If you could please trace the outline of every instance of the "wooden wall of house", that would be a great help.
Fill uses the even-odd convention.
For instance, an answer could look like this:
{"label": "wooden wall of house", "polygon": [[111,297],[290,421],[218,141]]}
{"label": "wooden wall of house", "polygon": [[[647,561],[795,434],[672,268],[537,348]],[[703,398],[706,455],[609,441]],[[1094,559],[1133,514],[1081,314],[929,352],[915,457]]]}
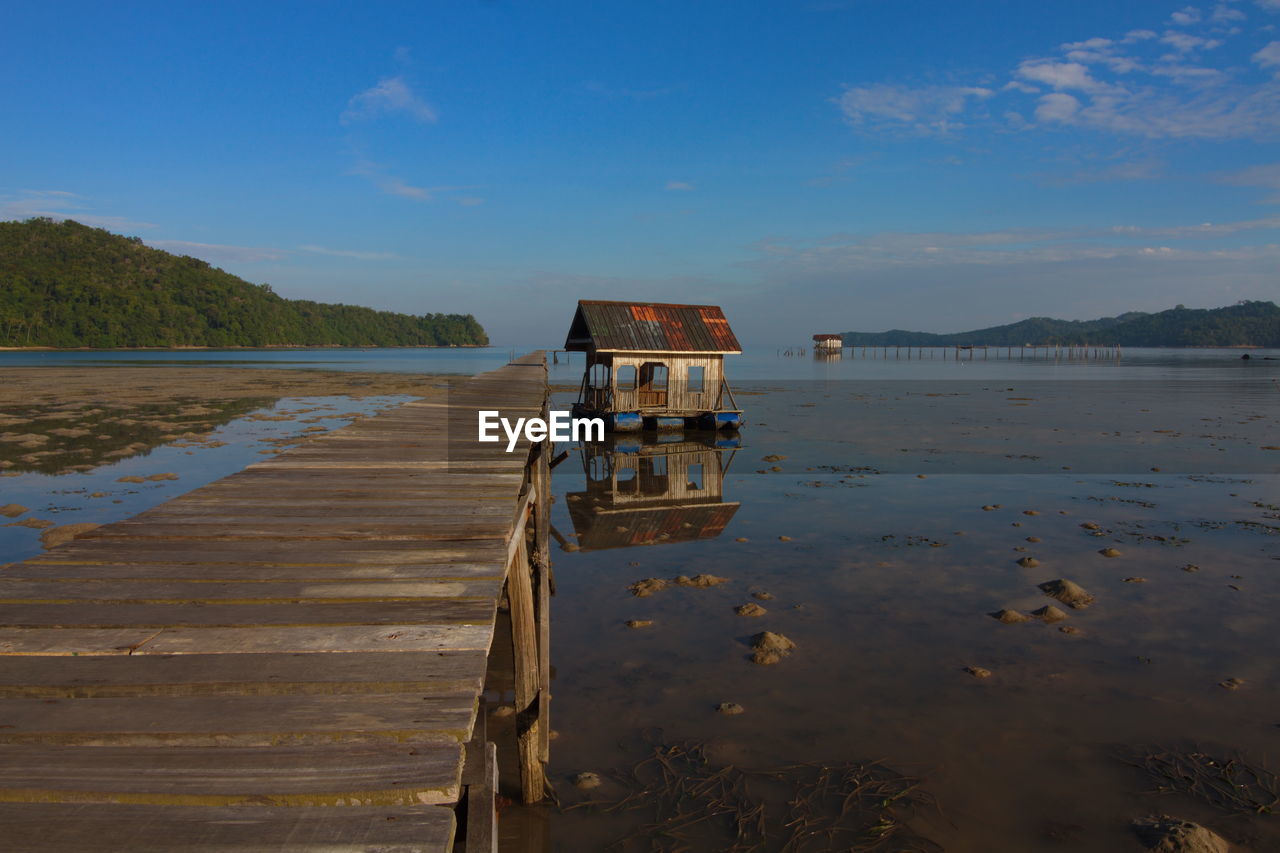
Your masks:
{"label": "wooden wall of house", "polygon": [[[613,411],[665,410],[675,412],[708,412],[720,409],[720,390],[723,377],[723,356],[716,354],[671,354],[613,353],[597,355],[598,360],[611,365],[610,382],[614,402]],[[649,363],[664,364],[668,369],[667,401],[665,405],[655,405],[642,399],[639,389],[622,389],[617,386],[618,369],[627,365],[635,368],[637,383],[639,383],[643,366]],[[690,391],[687,380],[689,367],[702,367],[704,373],[701,391]]]}
{"label": "wooden wall of house", "polygon": [[612,493],[610,503],[615,507],[661,503],[677,504],[723,499],[723,458],[720,451],[707,448],[698,450],[665,454],[615,454],[613,462],[614,466],[610,482]]}

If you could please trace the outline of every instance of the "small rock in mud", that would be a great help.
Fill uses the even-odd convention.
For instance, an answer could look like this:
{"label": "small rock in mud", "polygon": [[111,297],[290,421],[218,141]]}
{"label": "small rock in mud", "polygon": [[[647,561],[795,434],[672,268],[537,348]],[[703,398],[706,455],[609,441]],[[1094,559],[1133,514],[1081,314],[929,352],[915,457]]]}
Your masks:
{"label": "small rock in mud", "polygon": [[1104,557],[1111,558],[1119,557],[1122,553],[1117,549],[1112,547],[1108,547],[1099,550],[1098,553]]}
{"label": "small rock in mud", "polygon": [[102,526],[96,523],[77,523],[53,527],[44,531],[41,535],[41,540],[45,548],[50,548]]}
{"label": "small rock in mud", "polygon": [[1146,583],[1146,578],[1138,576],[1132,577],[1127,577],[1122,580],[1127,583]]}
{"label": "small rock in mud", "polygon": [[752,662],[763,665],[770,665],[778,663],[782,658],[790,654],[796,646],[791,640],[783,635],[769,631],[764,631],[752,637],[752,646],[754,653],[752,657]]}
{"label": "small rock in mud", "polygon": [[1163,815],[1141,818],[1132,824],[1133,831],[1146,848],[1157,853],[1229,853],[1229,845],[1221,836],[1196,823]]}
{"label": "small rock in mud", "polygon": [[916,475],[918,479],[925,479],[928,477],[927,476],[923,474],[920,474]]}
{"label": "small rock in mud", "polygon": [[179,480],[179,475],[172,472],[166,472],[164,473],[160,473],[149,475],[145,478],[150,481],[162,481]]}
{"label": "small rock in mud", "polygon": [[982,510],[987,512],[995,510],[997,508],[993,505],[985,505],[981,507]]}
{"label": "small rock in mud", "polygon": [[1226,689],[1233,690],[1237,689],[1245,683],[1242,679],[1232,677],[1218,683],[1220,686]]}
{"label": "small rock in mud", "polygon": [[698,588],[706,588],[726,583],[729,579],[709,574],[698,574],[691,578],[677,577],[673,582],[683,586],[688,586]]}
{"label": "small rock in mud", "polygon": [[748,542],[750,540],[746,537],[738,537],[734,540],[737,542],[742,543]]}
{"label": "small rock in mud", "polygon": [[1060,626],[1058,630],[1063,633],[1068,634],[1075,634],[1079,633],[1079,629],[1077,627],[1070,625],[1066,625],[1064,626]]}
{"label": "small rock in mud", "polygon": [[780,466],[775,465],[771,466],[769,470],[773,472],[782,472],[784,469]]}
{"label": "small rock in mud", "polygon": [[992,673],[991,671],[985,668],[977,666],[965,666],[964,671],[976,678],[983,679],[990,677]]}
{"label": "small rock in mud", "polygon": [[632,619],[634,620],[629,620],[625,623],[627,627],[634,629],[649,627],[653,625],[653,620],[640,620]]}
{"label": "small rock in mud", "polygon": [[786,542],[792,541],[792,537],[784,535],[780,535],[778,538],[779,541]]}
{"label": "small rock in mud", "polygon": [[1085,522],[1081,524],[1080,523],[1080,527],[1087,530],[1098,530],[1100,526],[1095,523],[1091,522]]}
{"label": "small rock in mud", "polygon": [[127,483],[145,483],[146,481],[143,477],[135,476],[122,476],[116,480],[116,482]]}
{"label": "small rock in mud", "polygon": [[1081,587],[1072,581],[1064,579],[1056,579],[1040,584],[1039,588],[1046,594],[1073,608],[1080,609],[1086,607],[1095,602],[1095,598]]}
{"label": "small rock in mud", "polygon": [[759,605],[754,603],[748,603],[734,608],[734,612],[738,615],[748,617],[758,617],[766,615],[768,611]]}
{"label": "small rock in mud", "polygon": [[778,462],[783,461],[788,458],[785,455],[771,454],[762,457],[762,461],[769,462]]}
{"label": "small rock in mud", "polygon": [[0,515],[12,518],[23,514],[28,511],[27,507],[17,504],[8,504],[0,507]]}
{"label": "small rock in mud", "polygon": [[587,771],[576,774],[573,778],[573,782],[574,786],[582,790],[590,790],[600,787],[603,781],[599,774],[591,771]]}
{"label": "small rock in mud", "polygon": [[745,709],[742,705],[734,702],[723,702],[716,706],[716,711],[724,715],[738,715],[744,713]]}
{"label": "small rock in mud", "polygon": [[1016,610],[1006,608],[989,614],[990,616],[1003,624],[1015,624],[1030,621],[1030,617]]}
{"label": "small rock in mud", "polygon": [[655,592],[660,591],[668,587],[671,583],[667,579],[661,578],[650,578],[643,579],[632,584],[627,588],[637,597],[647,597]]}
{"label": "small rock in mud", "polygon": [[1201,569],[1198,565],[1192,564],[1187,564],[1181,567],[1184,572],[1192,573],[1197,572]]}
{"label": "small rock in mud", "polygon": [[1067,618],[1067,614],[1055,606],[1051,605],[1047,605],[1036,610],[1032,611],[1032,615],[1047,623],[1053,623],[1061,621]]}
{"label": "small rock in mud", "polygon": [[1029,536],[1024,540],[1030,543],[1037,543],[1041,542],[1041,538],[1033,536]]}
{"label": "small rock in mud", "polygon": [[569,552],[576,552],[580,550],[580,547],[577,543],[567,542],[560,546],[562,551]]}
{"label": "small rock in mud", "polygon": [[1022,514],[1028,516],[1037,516],[1041,514],[1039,511],[1033,510],[1024,510]]}
{"label": "small rock in mud", "polygon": [[759,591],[752,593],[752,596],[758,600],[765,601],[774,600],[774,595],[766,591]]}
{"label": "small rock in mud", "polygon": [[1039,562],[1035,557],[1025,556],[1016,561],[1018,565],[1025,568],[1034,568],[1039,566]]}

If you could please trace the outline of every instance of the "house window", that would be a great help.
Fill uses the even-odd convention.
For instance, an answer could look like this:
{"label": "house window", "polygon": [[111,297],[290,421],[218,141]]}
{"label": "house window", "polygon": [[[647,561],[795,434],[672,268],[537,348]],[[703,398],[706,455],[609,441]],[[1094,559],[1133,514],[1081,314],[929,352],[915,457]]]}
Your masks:
{"label": "house window", "polygon": [[610,370],[608,365],[601,363],[596,363],[590,367],[588,383],[591,388],[599,389],[608,388],[609,384]]}
{"label": "house window", "polygon": [[704,471],[702,463],[693,463],[688,466],[687,473],[687,489],[691,490],[702,490],[703,486]]}
{"label": "house window", "polygon": [[702,393],[704,390],[705,367],[701,366],[689,366],[687,376],[687,391],[690,393]]}
{"label": "house window", "polygon": [[633,365],[619,365],[615,371],[616,383],[616,387],[618,391],[633,391],[636,387],[636,367]]}

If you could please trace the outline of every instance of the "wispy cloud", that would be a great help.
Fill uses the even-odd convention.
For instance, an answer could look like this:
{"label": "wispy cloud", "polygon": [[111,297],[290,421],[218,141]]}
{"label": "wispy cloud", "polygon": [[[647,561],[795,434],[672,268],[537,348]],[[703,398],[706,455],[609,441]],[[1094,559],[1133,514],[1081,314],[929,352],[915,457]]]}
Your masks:
{"label": "wispy cloud", "polygon": [[695,188],[693,184],[688,182],[672,180],[667,182],[665,186],[665,190],[670,191],[691,191]]}
{"label": "wispy cloud", "polygon": [[371,261],[395,259],[397,255],[393,253],[335,249],[312,244],[305,244],[297,247],[298,251],[321,255]]}
{"label": "wispy cloud", "polygon": [[351,173],[368,179],[383,193],[424,202],[431,201],[439,194],[474,189],[472,185],[450,186],[421,186],[410,184],[399,177],[389,172],[386,166],[362,158],[351,168]]}
{"label": "wispy cloud", "polygon": [[912,87],[888,84],[874,84],[867,86],[850,87],[836,100],[847,122],[857,127],[890,128],[920,133],[944,133],[964,127],[958,118],[972,99],[980,100],[990,97],[994,92],[984,87],[938,86]]}
{"label": "wispy cloud", "polygon": [[12,194],[0,196],[0,220],[20,220],[38,217],[45,217],[59,221],[69,219],[94,227],[118,230],[140,230],[156,227],[154,223],[138,221],[127,217],[94,213],[92,205],[82,195],[62,190],[21,190]]}
{"label": "wispy cloud", "polygon": [[[1171,30],[1134,29],[1119,37],[1096,37],[1063,44],[1048,55],[1025,59],[1007,73],[1008,81],[997,86],[909,86],[887,82],[849,87],[837,100],[846,121],[863,132],[951,133],[970,125],[1000,126],[1023,132],[1033,129],[1073,128],[1156,139],[1200,138],[1205,139],[1271,138],[1280,135],[1280,75],[1263,81],[1216,50],[1241,31],[1220,22],[1241,20],[1240,11],[1221,3],[1207,19],[1199,8],[1187,6],[1173,13]],[[1251,55],[1255,65],[1268,70],[1280,68],[1280,42],[1272,42]],[[1280,11],[1280,0],[1268,0],[1266,5]]]}
{"label": "wispy cloud", "polygon": [[1280,204],[1280,162],[1276,163],[1256,165],[1240,170],[1219,175],[1218,179],[1221,183],[1238,186],[1253,187],[1276,191],[1274,195],[1270,195],[1262,200],[1265,203]]}
{"label": "wispy cloud", "polygon": [[147,245],[172,253],[186,255],[210,262],[218,262],[251,263],[283,260],[290,254],[287,250],[265,247],[253,247],[206,243],[176,240],[146,240]]}
{"label": "wispy cloud", "polygon": [[382,79],[374,86],[352,97],[341,116],[341,121],[345,124],[373,119],[390,114],[403,113],[417,121],[425,123],[435,123],[438,117],[434,109],[412,90],[408,82],[401,76]]}

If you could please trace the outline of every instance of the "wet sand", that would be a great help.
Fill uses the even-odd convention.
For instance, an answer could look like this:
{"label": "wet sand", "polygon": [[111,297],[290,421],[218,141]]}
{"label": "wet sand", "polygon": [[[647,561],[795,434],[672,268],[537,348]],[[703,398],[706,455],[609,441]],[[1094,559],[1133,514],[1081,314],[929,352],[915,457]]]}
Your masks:
{"label": "wet sand", "polygon": [[[1201,792],[1152,793],[1169,782],[1134,764],[1146,756],[1203,753],[1266,767],[1280,745],[1280,645],[1273,618],[1280,601],[1280,452],[1271,449],[1280,430],[1276,390],[1266,382],[1233,385],[1137,383],[765,383],[742,388],[752,419],[726,479],[723,498],[742,503],[719,537],[638,547],[557,552],[553,629],[553,778],[566,807],[602,794],[573,787],[575,773],[626,771],[647,755],[648,740],[709,744],[721,763],[754,770],[792,764],[881,761],[898,773],[918,778],[939,807],[899,811],[900,830],[882,849],[1126,851],[1140,849],[1130,824],[1144,815],[1166,813],[1201,822],[1245,850],[1280,850],[1277,817],[1245,813]],[[598,850],[655,820],[654,809],[633,800],[634,809],[506,810],[503,839],[531,832],[555,850]],[[584,489],[584,469],[574,456],[556,470],[554,523],[571,543],[575,531],[563,495]],[[704,573],[729,579],[710,589],[671,588],[640,599],[627,590],[639,580]],[[753,638],[765,630],[785,635],[796,647],[770,666],[751,662]],[[1065,578],[1095,599],[1082,608],[1050,595]],[[749,619],[735,611],[762,591],[767,614]],[[627,849],[663,849],[652,827]],[[1027,620],[1005,625],[988,615],[1006,608],[1026,615]]]}

